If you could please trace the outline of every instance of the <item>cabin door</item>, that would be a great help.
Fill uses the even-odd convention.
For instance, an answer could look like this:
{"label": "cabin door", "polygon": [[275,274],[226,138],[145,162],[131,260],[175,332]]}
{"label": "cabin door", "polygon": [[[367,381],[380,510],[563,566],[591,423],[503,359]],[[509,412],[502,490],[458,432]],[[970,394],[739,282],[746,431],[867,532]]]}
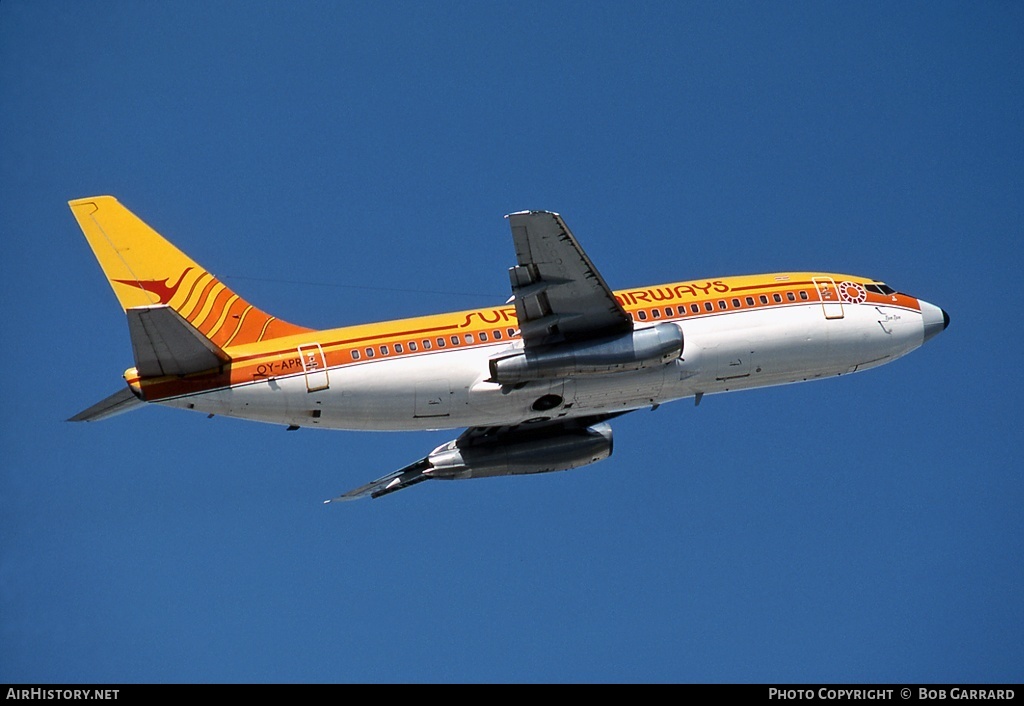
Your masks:
{"label": "cabin door", "polygon": [[300,345],[298,351],[305,374],[307,392],[315,392],[329,388],[328,372],[324,354],[321,345],[317,343]]}
{"label": "cabin door", "polygon": [[819,294],[825,319],[840,319],[844,317],[844,312],[842,303],[839,296],[838,289],[833,279],[829,277],[815,277],[813,280]]}

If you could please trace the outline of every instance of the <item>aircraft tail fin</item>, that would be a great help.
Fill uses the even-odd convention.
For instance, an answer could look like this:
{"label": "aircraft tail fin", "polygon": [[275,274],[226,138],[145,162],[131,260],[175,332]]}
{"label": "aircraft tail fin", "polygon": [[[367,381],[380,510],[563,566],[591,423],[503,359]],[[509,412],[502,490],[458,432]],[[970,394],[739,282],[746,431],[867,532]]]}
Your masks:
{"label": "aircraft tail fin", "polygon": [[[131,310],[163,308],[172,310],[189,326],[211,342],[216,349],[273,339],[310,330],[281,320],[262,311],[243,299],[136,216],[111,196],[96,196],[69,201],[69,205],[122,307],[132,320]],[[172,321],[168,313],[155,314],[163,324]]]}

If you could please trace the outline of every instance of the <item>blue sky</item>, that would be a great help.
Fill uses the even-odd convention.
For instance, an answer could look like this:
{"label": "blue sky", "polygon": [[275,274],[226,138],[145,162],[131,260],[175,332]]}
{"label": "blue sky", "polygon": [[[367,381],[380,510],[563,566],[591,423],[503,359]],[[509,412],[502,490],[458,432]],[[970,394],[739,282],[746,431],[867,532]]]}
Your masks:
{"label": "blue sky", "polygon": [[[7,0],[0,4],[0,207],[3,215],[6,382],[0,470],[0,682],[1020,682],[1024,677],[1024,497],[1019,372],[1024,160],[1024,8],[1018,2],[924,3],[67,2]],[[953,319],[948,332],[885,368],[839,379],[677,403],[616,420],[615,456],[592,467],[544,476],[426,484],[381,500],[323,507],[321,501],[417,459],[454,434],[301,431],[152,407],[92,425],[64,420],[117,389],[132,356],[123,316],[66,205],[70,198],[111,193],[248,299],[288,321],[324,327],[488,305],[506,300],[514,251],[503,214],[524,209],[558,210],[613,288],[776,270],[824,270],[867,275],[944,307]]]}

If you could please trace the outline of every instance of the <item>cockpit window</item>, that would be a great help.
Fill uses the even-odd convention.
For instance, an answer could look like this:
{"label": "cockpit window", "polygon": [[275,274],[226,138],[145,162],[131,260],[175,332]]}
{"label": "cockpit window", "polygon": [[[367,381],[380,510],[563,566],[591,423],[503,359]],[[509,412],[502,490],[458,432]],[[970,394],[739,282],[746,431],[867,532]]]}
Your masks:
{"label": "cockpit window", "polygon": [[895,290],[883,283],[876,283],[864,285],[866,290],[878,294],[887,295],[895,293]]}

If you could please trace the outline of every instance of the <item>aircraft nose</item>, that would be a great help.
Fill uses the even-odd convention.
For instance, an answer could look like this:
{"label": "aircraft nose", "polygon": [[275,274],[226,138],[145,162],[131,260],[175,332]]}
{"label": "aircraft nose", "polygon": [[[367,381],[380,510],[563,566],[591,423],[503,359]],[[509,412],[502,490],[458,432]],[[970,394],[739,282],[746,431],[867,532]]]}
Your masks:
{"label": "aircraft nose", "polygon": [[924,301],[920,301],[921,310],[923,318],[924,330],[924,342],[928,341],[943,331],[949,326],[949,314],[941,308]]}

